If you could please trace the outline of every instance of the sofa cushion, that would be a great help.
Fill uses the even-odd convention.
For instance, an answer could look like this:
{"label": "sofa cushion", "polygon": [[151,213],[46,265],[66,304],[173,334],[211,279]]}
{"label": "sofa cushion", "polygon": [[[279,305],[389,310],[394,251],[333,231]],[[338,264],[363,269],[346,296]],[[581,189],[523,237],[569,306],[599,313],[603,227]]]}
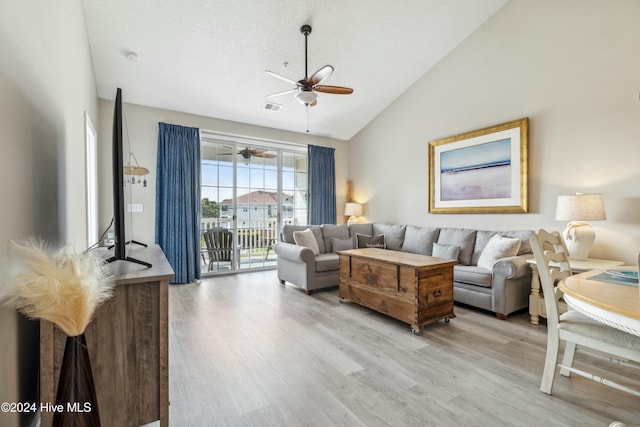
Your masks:
{"label": "sofa cushion", "polygon": [[432,255],[433,243],[437,242],[438,235],[440,230],[437,228],[424,228],[408,225],[405,231],[405,235],[403,244],[402,251],[430,256]]}
{"label": "sofa cushion", "polygon": [[382,249],[386,248],[385,239],[385,235],[383,234],[371,236],[358,233],[356,236],[356,248],[382,248]]}
{"label": "sofa cushion", "polygon": [[477,266],[483,268],[490,270],[492,269],[495,262],[502,258],[513,256],[517,255],[521,242],[518,238],[505,237],[495,234],[489,241],[482,252],[477,262]]}
{"label": "sofa cushion", "polygon": [[315,257],[316,272],[321,272],[328,271],[339,270],[339,256],[334,253],[327,253],[325,254],[320,254]]}
{"label": "sofa cushion", "polygon": [[333,238],[332,241],[332,252],[335,252],[334,253],[339,251],[344,250],[354,249],[354,239],[350,238],[345,239],[341,239]]}
{"label": "sofa cushion", "polygon": [[517,255],[530,254],[532,253],[532,250],[529,239],[533,231],[531,230],[513,230],[509,231],[504,231],[497,233],[502,236],[518,238],[521,242],[521,244]]}
{"label": "sofa cushion", "polygon": [[471,265],[477,265],[478,260],[488,242],[493,236],[498,235],[506,237],[518,238],[521,242],[517,255],[529,254],[532,253],[531,247],[529,241],[529,237],[533,231],[529,230],[523,230],[501,231],[500,232],[494,231],[490,231],[478,230],[476,234],[476,239],[473,252]]}
{"label": "sofa cushion", "polygon": [[402,249],[403,243],[405,236],[406,225],[389,224],[381,223],[373,223],[373,235],[377,235],[381,234],[385,235],[385,240],[386,248],[388,249],[400,251]]}
{"label": "sofa cushion", "polygon": [[302,231],[310,227],[307,226],[301,226],[285,224],[282,228],[280,235],[281,241],[288,243],[295,244],[295,241],[293,239],[293,231]]}
{"label": "sofa cushion", "polygon": [[365,223],[363,224],[353,224],[348,226],[349,230],[349,236],[355,239],[356,238],[356,234],[373,235],[373,224],[371,223]]}
{"label": "sofa cushion", "polygon": [[492,271],[475,266],[456,265],[454,268],[454,282],[463,283],[486,288],[491,288],[492,284]]}
{"label": "sofa cushion", "polygon": [[479,258],[487,244],[492,237],[499,233],[495,231],[491,231],[479,230],[476,233],[476,238],[474,246],[474,252],[473,250],[471,265],[477,265]]}
{"label": "sofa cushion", "polygon": [[293,232],[298,231],[302,231],[306,229],[311,229],[313,233],[316,238],[317,243],[321,253],[325,253],[325,247],[324,242],[322,238],[322,233],[320,225],[297,225],[285,224],[282,229],[281,236],[281,240],[288,243],[295,244],[295,241],[293,237]]}
{"label": "sofa cushion", "polygon": [[327,253],[336,252],[333,250],[332,243],[334,238],[339,239],[349,239],[349,233],[348,226],[345,224],[336,225],[330,224],[323,224],[321,228],[323,240],[325,247],[325,252]]}
{"label": "sofa cushion", "polygon": [[433,242],[432,256],[440,258],[453,259],[457,260],[459,256],[460,251],[460,247],[456,246],[434,243]]}
{"label": "sofa cushion", "polygon": [[476,230],[456,228],[442,228],[440,231],[437,243],[460,247],[460,253],[458,259],[461,265],[470,265],[471,263],[476,234]]}
{"label": "sofa cushion", "polygon": [[301,246],[307,247],[313,251],[314,255],[319,255],[320,253],[319,247],[315,237],[311,229],[308,228],[302,231],[293,231],[293,237],[296,245]]}

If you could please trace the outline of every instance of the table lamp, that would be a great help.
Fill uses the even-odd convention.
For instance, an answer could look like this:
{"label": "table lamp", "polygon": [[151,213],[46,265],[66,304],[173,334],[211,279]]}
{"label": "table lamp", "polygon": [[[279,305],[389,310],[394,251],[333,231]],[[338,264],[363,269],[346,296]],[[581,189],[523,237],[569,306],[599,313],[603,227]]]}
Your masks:
{"label": "table lamp", "polygon": [[561,221],[570,221],[562,233],[566,245],[571,259],[578,260],[585,260],[587,259],[595,238],[595,232],[591,226],[587,221],[606,220],[603,198],[601,194],[588,194],[576,193],[576,195],[564,195],[558,196],[557,201],[556,220]]}
{"label": "table lamp", "polygon": [[345,206],[344,215],[349,216],[348,225],[359,223],[356,217],[362,216],[363,210],[362,204],[349,202]]}

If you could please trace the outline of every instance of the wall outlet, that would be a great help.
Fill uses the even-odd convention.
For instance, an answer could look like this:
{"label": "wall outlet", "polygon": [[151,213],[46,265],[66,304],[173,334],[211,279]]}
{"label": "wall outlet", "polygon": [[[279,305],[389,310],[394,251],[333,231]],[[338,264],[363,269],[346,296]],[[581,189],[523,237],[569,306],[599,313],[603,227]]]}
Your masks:
{"label": "wall outlet", "polygon": [[130,213],[142,213],[143,211],[143,204],[128,204],[127,207],[127,212]]}

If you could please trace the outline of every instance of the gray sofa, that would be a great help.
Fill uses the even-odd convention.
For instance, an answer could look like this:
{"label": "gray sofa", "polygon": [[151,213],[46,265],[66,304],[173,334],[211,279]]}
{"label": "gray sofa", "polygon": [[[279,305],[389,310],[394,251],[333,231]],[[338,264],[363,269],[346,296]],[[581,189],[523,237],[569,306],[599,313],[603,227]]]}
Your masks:
{"label": "gray sofa", "polygon": [[[277,255],[277,273],[281,283],[289,282],[300,287],[309,295],[315,290],[339,286],[339,258],[334,249],[345,249],[345,242],[354,242],[357,234],[372,236],[384,234],[387,249],[431,255],[435,244],[459,248],[458,263],[454,268],[454,301],[494,312],[498,318],[506,319],[509,314],[528,306],[531,277],[531,270],[526,260],[533,256],[529,242],[530,230],[506,231],[502,232],[457,228],[436,228],[380,223],[370,224],[305,226],[285,225],[274,248]],[[478,267],[478,261],[489,240],[495,235],[520,239],[520,247],[516,255],[500,259],[489,269]],[[317,255],[308,247],[296,245],[293,232],[308,229],[313,232],[319,251]]]}

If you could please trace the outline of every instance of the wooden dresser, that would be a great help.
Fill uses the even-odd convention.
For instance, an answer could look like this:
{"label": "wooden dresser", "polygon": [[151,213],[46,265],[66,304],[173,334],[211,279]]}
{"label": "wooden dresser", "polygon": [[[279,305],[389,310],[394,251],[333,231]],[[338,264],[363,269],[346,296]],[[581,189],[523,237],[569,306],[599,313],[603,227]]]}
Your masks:
{"label": "wooden dresser", "polygon": [[[131,246],[130,256],[152,263],[152,268],[124,261],[118,261],[110,265],[116,280],[113,297],[99,307],[85,332],[93,373],[102,426],[138,426],[160,420],[160,426],[168,426],[169,405],[168,382],[168,281],[175,276],[159,245],[151,245],[147,248]],[[65,346],[66,334],[50,322],[41,320],[40,333],[40,402],[54,404],[60,368]],[[46,427],[51,426],[54,414],[44,411],[41,415],[41,426]]]}
{"label": "wooden dresser", "polygon": [[457,264],[456,260],[445,259],[391,250],[371,248],[339,251],[340,260],[340,273],[339,296],[341,300],[347,299],[410,324],[413,332],[418,333],[421,327],[441,319],[447,320],[454,317],[453,282],[453,266]]}

